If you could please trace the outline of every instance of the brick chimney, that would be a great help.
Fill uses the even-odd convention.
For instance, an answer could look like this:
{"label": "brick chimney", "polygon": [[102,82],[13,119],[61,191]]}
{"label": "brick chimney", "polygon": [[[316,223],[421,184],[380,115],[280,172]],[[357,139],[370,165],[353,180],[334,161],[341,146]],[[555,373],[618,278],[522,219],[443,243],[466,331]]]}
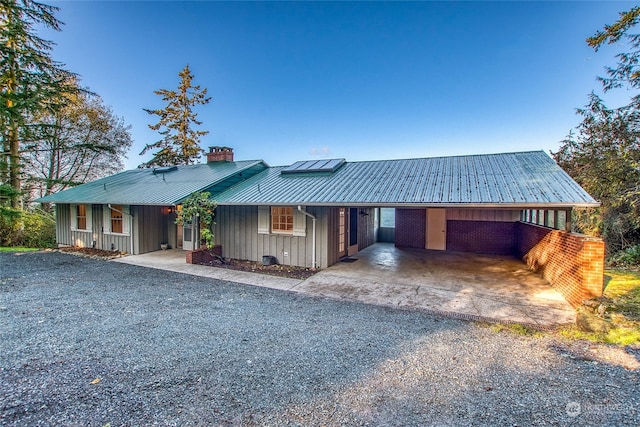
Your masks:
{"label": "brick chimney", "polygon": [[219,162],[224,161],[229,162],[233,162],[234,156],[233,149],[229,147],[215,146],[209,147],[209,151],[207,154],[207,163],[214,162]]}

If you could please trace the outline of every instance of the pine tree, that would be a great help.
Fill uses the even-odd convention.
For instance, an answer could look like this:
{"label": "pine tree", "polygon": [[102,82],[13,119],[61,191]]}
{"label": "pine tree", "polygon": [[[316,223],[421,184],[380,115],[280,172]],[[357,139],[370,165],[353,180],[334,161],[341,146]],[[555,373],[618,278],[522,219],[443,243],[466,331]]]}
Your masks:
{"label": "pine tree", "polygon": [[149,125],[150,129],[157,131],[162,135],[162,139],[152,144],[147,144],[140,155],[144,154],[150,150],[157,150],[151,160],[143,165],[148,167],[174,165],[195,163],[203,151],[199,145],[200,137],[206,135],[209,131],[196,130],[192,129],[193,125],[199,125],[203,123],[197,120],[197,114],[192,109],[197,105],[204,105],[209,103],[212,98],[206,97],[207,89],[200,89],[199,85],[192,85],[193,76],[188,65],[179,74],[181,80],[177,90],[160,89],[154,92],[161,97],[167,104],[165,108],[156,110],[144,109],[149,114],[159,116],[159,121],[153,125]]}
{"label": "pine tree", "polygon": [[54,111],[62,106],[65,93],[74,93],[75,87],[68,85],[67,81],[74,75],[64,69],[62,64],[53,60],[50,55],[53,42],[38,37],[34,27],[43,26],[59,31],[62,24],[54,15],[59,8],[28,0],[0,0],[0,118],[2,145],[2,153],[0,160],[0,198],[9,200],[12,207],[18,207],[21,190],[21,139],[30,133],[28,128],[39,125],[33,121],[33,117],[44,111]]}

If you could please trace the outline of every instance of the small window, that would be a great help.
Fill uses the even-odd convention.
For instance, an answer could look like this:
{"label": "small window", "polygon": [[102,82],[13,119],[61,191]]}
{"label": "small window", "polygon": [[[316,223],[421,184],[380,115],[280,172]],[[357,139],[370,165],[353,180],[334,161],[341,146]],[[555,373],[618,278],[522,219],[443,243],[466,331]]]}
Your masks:
{"label": "small window", "polygon": [[277,233],[282,233],[293,234],[293,207],[271,207],[271,226],[272,232]]}
{"label": "small window", "polygon": [[82,204],[81,205],[77,205],[77,222],[76,222],[78,231],[79,230],[87,230],[87,206]]}
{"label": "small window", "polygon": [[123,216],[122,212],[124,207],[120,205],[113,205],[111,210],[111,233],[123,233]]}
{"label": "small window", "polygon": [[380,208],[380,226],[384,228],[395,228],[395,208]]}

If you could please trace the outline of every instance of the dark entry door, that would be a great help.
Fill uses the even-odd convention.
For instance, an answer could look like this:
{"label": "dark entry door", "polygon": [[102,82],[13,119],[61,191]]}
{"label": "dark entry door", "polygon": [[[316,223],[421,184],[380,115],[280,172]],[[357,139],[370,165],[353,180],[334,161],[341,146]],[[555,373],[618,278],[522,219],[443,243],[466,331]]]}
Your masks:
{"label": "dark entry door", "polygon": [[349,221],[349,246],[357,245],[358,241],[357,237],[358,231],[358,208],[350,208]]}

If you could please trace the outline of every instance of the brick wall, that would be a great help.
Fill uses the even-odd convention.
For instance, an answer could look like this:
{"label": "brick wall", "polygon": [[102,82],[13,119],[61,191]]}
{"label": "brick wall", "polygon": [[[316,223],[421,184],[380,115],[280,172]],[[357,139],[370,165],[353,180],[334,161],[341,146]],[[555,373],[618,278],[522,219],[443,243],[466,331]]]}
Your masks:
{"label": "brick wall", "polygon": [[396,209],[395,214],[395,246],[399,247],[424,249],[426,236],[426,209]]}
{"label": "brick wall", "polygon": [[514,255],[517,244],[516,222],[478,221],[452,220],[447,220],[447,250],[454,251],[495,254],[500,255]]}
{"label": "brick wall", "polygon": [[215,245],[211,251],[205,248],[186,252],[186,263],[191,264],[207,264],[212,262],[216,260],[216,256],[222,256],[222,245]]}
{"label": "brick wall", "polygon": [[583,300],[602,295],[603,289],[604,265],[604,257],[605,245],[601,239],[519,222],[517,226],[518,238],[517,253],[529,267],[538,272],[556,288],[565,298],[568,302],[575,306],[580,305]]}

